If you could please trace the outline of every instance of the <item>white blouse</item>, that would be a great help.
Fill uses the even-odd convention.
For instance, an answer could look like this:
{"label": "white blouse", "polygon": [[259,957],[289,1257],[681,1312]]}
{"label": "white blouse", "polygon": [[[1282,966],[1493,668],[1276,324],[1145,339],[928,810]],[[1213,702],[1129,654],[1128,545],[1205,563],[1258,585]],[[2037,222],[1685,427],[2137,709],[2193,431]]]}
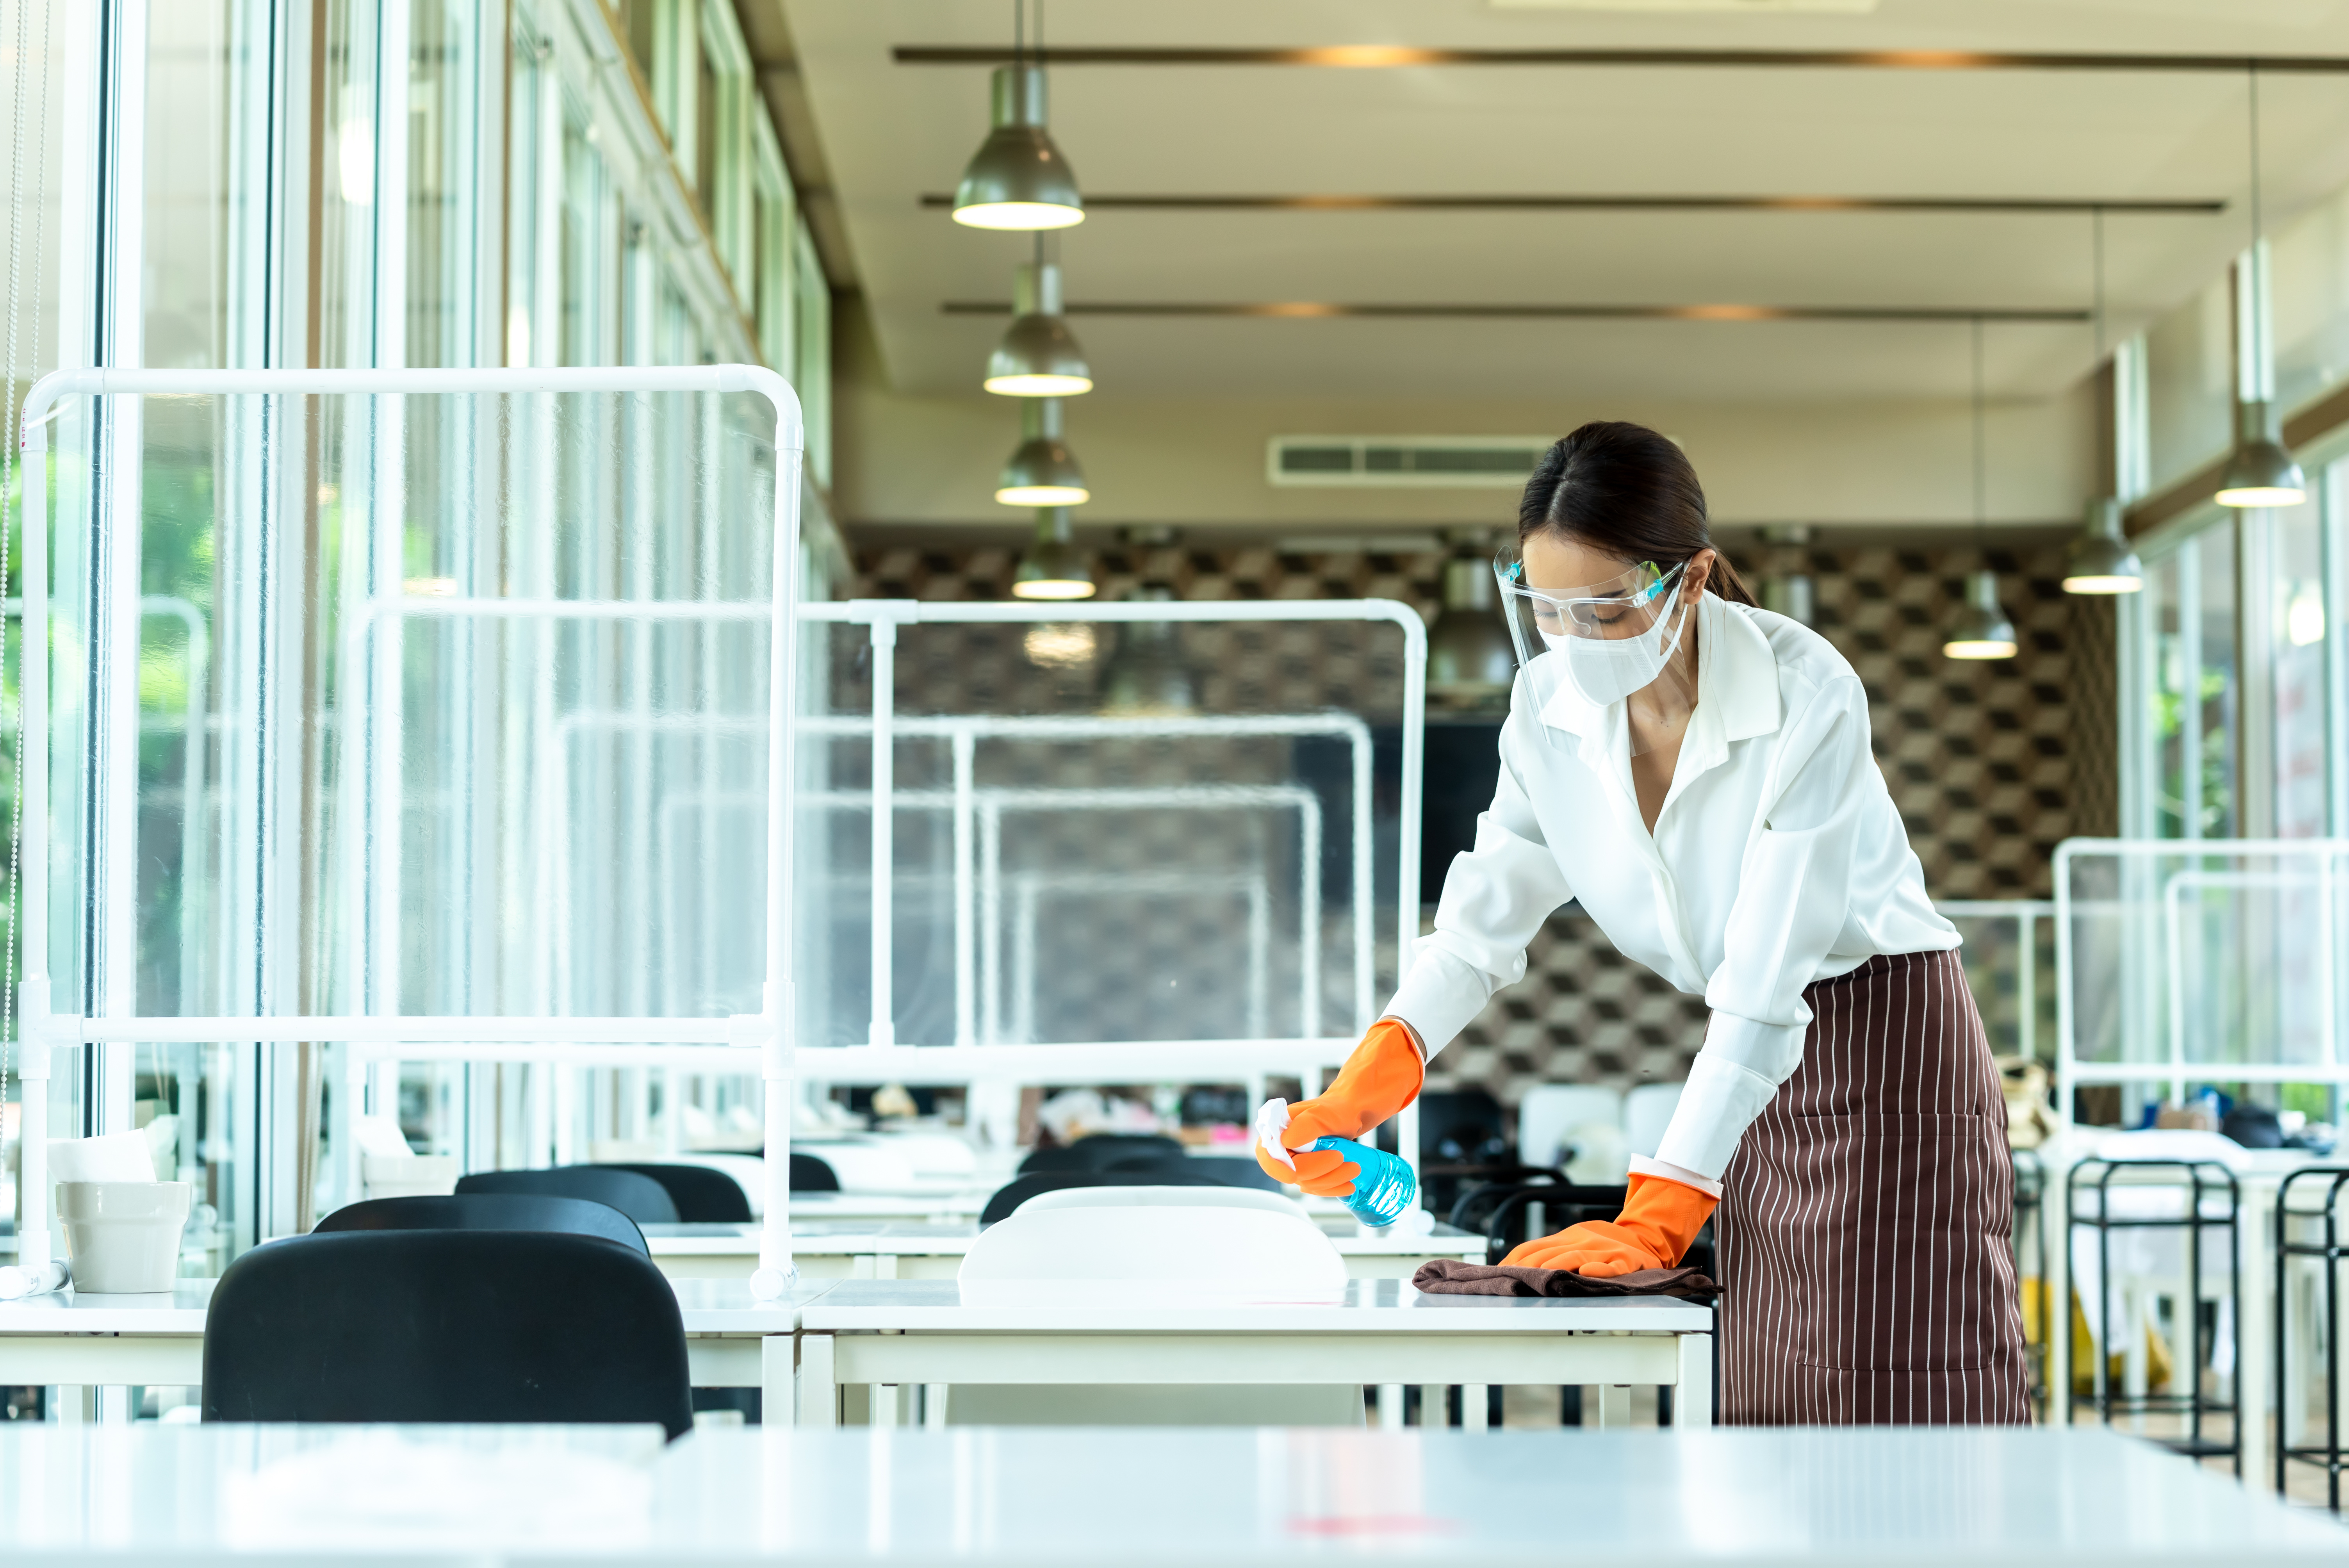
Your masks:
{"label": "white blouse", "polygon": [[1713,1009],[1705,1039],[1656,1157],[1664,1173],[1716,1184],[1744,1131],[1800,1063],[1809,1013],[1803,989],[1879,955],[1955,949],[1961,938],[1928,902],[1920,867],[1871,753],[1866,693],[1849,665],[1826,640],[1794,620],[1704,594],[1698,604],[1699,695],[1652,836],[1641,819],[1632,781],[1624,704],[1590,707],[1564,682],[1537,718],[1527,682],[1520,677],[1500,739],[1501,769],[1495,801],[1480,817],[1475,850],[1456,857],[1445,880],[1433,934],[1425,937],[1387,1013],[1413,1026],[1432,1054],[1460,1033],[1500,988],[1523,979],[1526,946],[1554,910],[1575,899],[1620,950]]}

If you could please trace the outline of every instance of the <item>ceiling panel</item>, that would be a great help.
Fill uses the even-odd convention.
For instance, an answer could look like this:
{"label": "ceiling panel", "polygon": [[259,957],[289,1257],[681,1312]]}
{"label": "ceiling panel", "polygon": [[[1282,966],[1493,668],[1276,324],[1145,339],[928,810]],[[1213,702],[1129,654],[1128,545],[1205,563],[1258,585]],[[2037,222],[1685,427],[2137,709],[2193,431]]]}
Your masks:
{"label": "ceiling panel", "polygon": [[[2125,323],[2167,309],[2218,273],[2245,240],[2244,82],[2238,75],[1466,67],[1358,71],[1277,67],[1071,66],[1053,72],[1053,130],[1086,188],[1121,192],[1819,194],[2221,199],[2223,213],[2108,218],[2111,294]],[[2088,219],[2074,214],[1195,212],[1102,211],[1062,237],[1070,297],[1081,301],[1899,305],[1946,308],[2084,307],[2089,296]],[[1078,323],[1102,385],[1146,396],[1211,393],[1233,384],[1309,396],[1588,394],[1722,400],[1947,397],[1965,385],[1964,327],[1788,324],[1086,320]],[[1159,8],[1103,0],[1052,0],[1050,41],[1060,45],[1278,46],[1386,43],[1476,47],[1996,48],[2349,55],[2349,4],[2307,0],[1885,0],[1873,15],[1537,12],[1459,0],[1262,0]],[[925,395],[972,390],[995,324],[940,315],[944,301],[1004,299],[1026,239],[963,230],[919,199],[947,189],[985,129],[985,68],[894,63],[896,46],[1007,43],[1011,7],[932,0],[786,0],[796,51],[891,385]],[[2271,74],[2262,80],[2271,211],[2280,218],[2349,181],[2349,76]],[[2079,379],[2092,359],[2085,326],[1992,326],[1990,361],[2001,397],[2044,397]]]}

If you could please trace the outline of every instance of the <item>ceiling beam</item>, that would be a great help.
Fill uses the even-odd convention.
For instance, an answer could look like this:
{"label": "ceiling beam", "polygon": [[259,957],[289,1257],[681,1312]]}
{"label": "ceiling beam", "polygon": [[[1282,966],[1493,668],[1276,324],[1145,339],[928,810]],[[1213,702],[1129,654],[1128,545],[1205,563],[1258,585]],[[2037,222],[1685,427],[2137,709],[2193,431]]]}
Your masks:
{"label": "ceiling beam", "polygon": [[[1788,50],[1627,48],[1459,48],[1372,45],[1280,48],[1164,46],[1056,46],[1026,52],[1023,57],[1053,66],[1228,67],[1269,66],[1371,69],[1460,66],[1950,71],[2042,71],[2116,73],[2290,74],[2349,75],[2349,56],[2249,55],[1931,50]],[[1014,51],[1007,46],[895,46],[892,58],[900,65],[994,66],[1014,62]]]}
{"label": "ceiling beam", "polygon": [[[1206,317],[1309,319],[1323,318],[1515,320],[1665,320],[1721,322],[2008,323],[2083,323],[2091,319],[2091,312],[2074,308],[1771,305],[1742,304],[1655,304],[1266,302],[1071,302],[1063,307],[1069,315],[1186,318]],[[947,301],[938,307],[945,315],[1009,316],[1013,307],[1007,301]]]}
{"label": "ceiling beam", "polygon": [[[1086,211],[1733,211],[2075,214],[2210,215],[2225,211],[2228,202],[2213,199],[2111,199],[1966,197],[1873,197],[1807,195],[1615,195],[1143,194],[1084,194]],[[923,209],[950,210],[955,200],[950,193],[931,192],[918,198]]]}

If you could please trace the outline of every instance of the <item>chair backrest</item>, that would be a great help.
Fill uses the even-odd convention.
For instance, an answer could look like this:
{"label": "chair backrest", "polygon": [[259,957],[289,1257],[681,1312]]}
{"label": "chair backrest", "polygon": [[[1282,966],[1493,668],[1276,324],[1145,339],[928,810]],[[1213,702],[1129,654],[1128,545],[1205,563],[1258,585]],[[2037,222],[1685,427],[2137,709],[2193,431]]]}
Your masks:
{"label": "chair backrest", "polygon": [[1039,1193],[1024,1201],[1016,1212],[1021,1216],[1060,1208],[1121,1208],[1141,1206],[1201,1207],[1247,1209],[1294,1217],[1304,1212],[1298,1202],[1280,1193],[1226,1186],[1167,1185],[1159,1186],[1076,1187]]}
{"label": "chair backrest", "polygon": [[1108,1169],[1123,1162],[1142,1159],[1174,1161],[1187,1158],[1184,1145],[1174,1138],[1154,1134],[1096,1133],[1061,1148],[1033,1150],[1019,1166],[1019,1174]]}
{"label": "chair backrest", "polygon": [[1625,1102],[1619,1089],[1592,1085],[1539,1085],[1526,1090],[1518,1109],[1517,1146],[1519,1157],[1529,1165],[1557,1166],[1568,1130],[1587,1123],[1599,1122],[1621,1126]]}
{"label": "chair backrest", "polygon": [[639,1224],[680,1222],[677,1208],[659,1181],[631,1171],[595,1166],[569,1166],[545,1169],[472,1172],[459,1179],[457,1193],[491,1192],[531,1193],[581,1198],[616,1208]]}
{"label": "chair backrest", "polygon": [[828,1162],[816,1156],[795,1150],[790,1156],[789,1189],[792,1191],[840,1191],[841,1185],[837,1175]]}
{"label": "chair backrest", "polygon": [[1161,1167],[1144,1171],[1081,1171],[1040,1172],[1018,1176],[989,1197],[978,1218],[982,1230],[1007,1218],[1030,1199],[1042,1193],[1085,1187],[1204,1187],[1239,1191],[1210,1176],[1192,1173],[1184,1169]]}
{"label": "chair backrest", "polygon": [[212,1297],[204,1329],[202,1417],[208,1421],[566,1423],[658,1421],[673,1439],[692,1426],[685,1335],[675,1291],[648,1258],[601,1238],[552,1232],[410,1230],[351,1232],[292,1238],[246,1251],[223,1272]]}
{"label": "chair backrest", "polygon": [[665,1190],[683,1223],[749,1222],[753,1217],[748,1195],[737,1179],[720,1171],[694,1164],[617,1163],[592,1167],[634,1172],[652,1179]]}
{"label": "chair backrest", "polygon": [[1653,1159],[1682,1093],[1682,1084],[1645,1084],[1634,1087],[1625,1097],[1623,1113],[1626,1143],[1630,1153]]}
{"label": "chair backrest", "polygon": [[1105,1169],[1115,1173],[1182,1172],[1208,1177],[1226,1185],[1278,1192],[1282,1185],[1264,1171],[1254,1158],[1222,1156],[1185,1156],[1171,1160],[1151,1157],[1140,1157],[1118,1161]]}
{"label": "chair backrest", "polygon": [[1489,1092],[1480,1089],[1424,1092],[1420,1098],[1420,1153],[1423,1165],[1485,1165],[1506,1162],[1513,1159],[1503,1131],[1504,1119],[1501,1107]]}
{"label": "chair backrest", "polygon": [[1154,1202],[1119,1206],[1084,1205],[1025,1210],[982,1233],[968,1251],[957,1275],[968,1301],[974,1286],[1144,1283],[1187,1291],[1239,1291],[1283,1298],[1332,1299],[1342,1295],[1347,1274],[1344,1261],[1329,1237],[1292,1204],[1285,1212],[1216,1202],[1187,1206]]}
{"label": "chair backrest", "polygon": [[529,1192],[474,1192],[448,1195],[409,1196],[367,1200],[340,1208],[318,1221],[312,1234],[363,1231],[460,1230],[553,1232],[601,1237],[649,1257],[648,1246],[636,1222],[610,1205],[578,1198]]}
{"label": "chair backrest", "polygon": [[808,1151],[823,1159],[830,1167],[842,1191],[855,1192],[900,1192],[909,1190],[918,1181],[915,1170],[902,1154],[883,1140],[863,1141],[838,1140],[815,1141]]}

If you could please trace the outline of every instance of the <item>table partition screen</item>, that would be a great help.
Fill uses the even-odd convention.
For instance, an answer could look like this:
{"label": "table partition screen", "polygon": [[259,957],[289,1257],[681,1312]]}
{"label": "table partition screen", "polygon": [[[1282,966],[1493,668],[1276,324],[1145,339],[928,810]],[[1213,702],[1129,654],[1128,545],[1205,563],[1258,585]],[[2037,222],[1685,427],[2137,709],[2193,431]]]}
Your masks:
{"label": "table partition screen", "polygon": [[[48,377],[27,402],[24,1067],[36,1080],[56,1047],[80,1047],[85,1131],[144,1127],[196,1194],[222,1255],[357,1196],[356,1114],[418,1119],[432,1108],[398,1104],[403,1089],[461,1108],[476,1166],[575,1122],[572,1063],[714,1065],[764,1078],[769,1151],[784,1149],[792,845],[782,787],[792,775],[793,666],[774,629],[793,624],[800,430],[791,390],[769,371],[721,366],[688,369],[405,372],[87,372]],[[47,1099],[27,1082],[26,1179],[36,1193]],[[789,1271],[782,1202],[771,1202],[770,1274]],[[407,1084],[370,1061],[447,1062]]]}
{"label": "table partition screen", "polygon": [[2073,841],[2059,845],[2054,862],[2058,975],[2058,1110],[2066,1119],[2076,1115],[2075,1092],[2107,1085],[2118,1089],[2118,1119],[2130,1127],[2156,1101],[2176,1102],[2205,1087],[2303,1086],[2261,1092],[2309,1094],[2311,1120],[2333,1120],[2341,1086],[2349,1080],[2349,1053],[2343,1050],[2349,969],[2349,840]]}

